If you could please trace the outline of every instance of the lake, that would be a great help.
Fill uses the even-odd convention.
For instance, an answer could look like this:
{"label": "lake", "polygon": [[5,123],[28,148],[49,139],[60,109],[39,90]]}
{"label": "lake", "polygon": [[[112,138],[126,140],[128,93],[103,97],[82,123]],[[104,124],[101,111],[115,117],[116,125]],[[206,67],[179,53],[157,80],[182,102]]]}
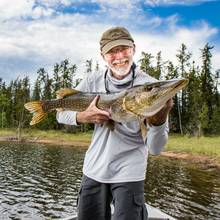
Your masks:
{"label": "lake", "polygon": [[[85,152],[85,148],[62,146],[55,146],[39,144],[18,144],[0,143],[0,219],[6,220],[9,219],[30,219],[34,220],[47,219],[57,219],[75,214],[76,210],[76,199],[81,180],[83,159]],[[145,183],[145,198],[146,202],[160,209],[178,219],[220,219],[220,172],[212,168],[206,168],[178,159],[173,159],[159,156],[161,157],[150,157],[148,168],[148,174]]]}

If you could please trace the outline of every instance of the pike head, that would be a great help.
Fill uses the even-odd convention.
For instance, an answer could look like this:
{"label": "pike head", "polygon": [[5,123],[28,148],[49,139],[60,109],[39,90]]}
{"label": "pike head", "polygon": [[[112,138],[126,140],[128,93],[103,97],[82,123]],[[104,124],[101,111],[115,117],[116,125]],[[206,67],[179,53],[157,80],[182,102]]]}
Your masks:
{"label": "pike head", "polygon": [[130,92],[129,90],[126,96],[124,97],[123,104],[124,109],[136,115],[142,116],[149,117],[155,114],[164,107],[165,103],[171,98],[179,91],[185,87],[188,83],[187,79],[182,78],[180,79],[176,79],[161,81],[153,83],[147,83],[141,86],[133,87]]}

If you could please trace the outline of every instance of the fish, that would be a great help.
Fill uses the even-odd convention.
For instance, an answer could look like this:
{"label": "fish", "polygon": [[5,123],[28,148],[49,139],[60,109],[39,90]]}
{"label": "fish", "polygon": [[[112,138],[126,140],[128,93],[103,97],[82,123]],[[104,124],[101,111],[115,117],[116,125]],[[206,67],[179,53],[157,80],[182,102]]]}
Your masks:
{"label": "fish", "polygon": [[25,104],[25,108],[33,115],[30,125],[34,125],[38,123],[44,119],[48,114],[48,113],[60,108],[67,110],[79,111],[83,111],[87,109],[90,104],[97,95],[99,96],[99,100],[96,106],[100,109],[110,112],[111,118],[112,121],[122,123],[130,122],[138,119],[138,120],[142,121],[146,118],[154,115],[161,110],[169,99],[171,98],[188,84],[188,79],[184,78],[176,78],[169,80],[162,80],[151,83],[145,83],[142,85],[137,85],[125,90],[108,94],[106,93],[93,93],[83,92],[75,89],[69,88],[65,88],[61,89],[56,92],[57,99],[49,100],[32,101]]}

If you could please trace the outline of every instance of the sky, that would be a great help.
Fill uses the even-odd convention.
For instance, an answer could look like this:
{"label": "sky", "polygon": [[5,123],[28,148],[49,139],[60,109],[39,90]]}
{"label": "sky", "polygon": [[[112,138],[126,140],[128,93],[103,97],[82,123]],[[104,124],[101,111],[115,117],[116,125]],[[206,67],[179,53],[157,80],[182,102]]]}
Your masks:
{"label": "sky", "polygon": [[188,50],[193,54],[192,60],[195,60],[196,64],[201,65],[201,49],[208,43],[213,46],[212,53],[213,54],[212,61],[213,71],[220,69],[220,1],[216,0],[127,0],[120,1],[116,0],[28,0],[0,0],[0,76],[5,83],[28,75],[33,82],[37,75],[36,73],[39,68],[44,68],[50,75],[55,64],[67,59],[73,64],[77,65],[77,74],[83,75],[85,71],[85,60],[92,59],[94,64],[99,61],[100,67],[104,69],[105,65],[100,54],[99,41],[102,33],[107,29],[114,26],[123,26],[127,28],[135,40],[136,48],[135,60],[137,63],[141,56],[142,51],[150,53],[154,56],[161,50],[163,61],[169,60],[176,63],[176,54],[182,43],[186,45]]}

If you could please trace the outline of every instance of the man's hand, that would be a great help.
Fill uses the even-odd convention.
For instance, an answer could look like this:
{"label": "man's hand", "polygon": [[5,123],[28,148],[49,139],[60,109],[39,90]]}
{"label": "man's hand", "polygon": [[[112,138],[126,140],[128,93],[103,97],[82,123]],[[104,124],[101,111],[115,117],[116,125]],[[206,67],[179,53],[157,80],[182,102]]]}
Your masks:
{"label": "man's hand", "polygon": [[147,118],[148,124],[151,125],[157,126],[161,125],[166,122],[167,117],[174,104],[172,99],[169,99],[165,105],[159,112],[152,116]]}
{"label": "man's hand", "polygon": [[106,111],[98,109],[96,105],[97,105],[99,99],[99,95],[98,97],[97,95],[85,111],[79,112],[77,112],[76,117],[77,124],[78,123],[91,123],[102,124],[110,119],[110,113]]}

